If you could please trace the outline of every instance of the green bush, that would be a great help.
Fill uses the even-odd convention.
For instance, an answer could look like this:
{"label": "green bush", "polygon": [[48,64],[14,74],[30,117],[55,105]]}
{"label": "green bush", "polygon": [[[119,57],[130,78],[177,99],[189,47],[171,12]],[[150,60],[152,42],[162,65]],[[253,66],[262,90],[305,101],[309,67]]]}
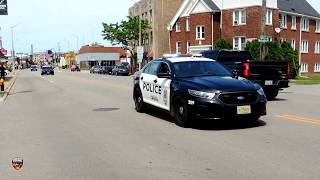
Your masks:
{"label": "green bush", "polygon": [[[280,44],[279,44],[275,42],[269,42],[265,44],[268,48],[268,52],[265,59],[266,61],[270,60],[275,61],[287,61],[290,65],[291,78],[296,78],[298,74],[299,70],[299,57],[298,52],[294,50],[288,42],[284,42]],[[247,43],[246,48],[245,50],[249,51],[252,55],[255,61],[256,60],[260,60],[260,49],[261,43],[257,40],[253,40],[255,41],[249,42]]]}
{"label": "green bush", "polygon": [[226,49],[232,49],[232,45],[227,41],[224,39],[218,39],[215,44],[214,48],[217,50]]}

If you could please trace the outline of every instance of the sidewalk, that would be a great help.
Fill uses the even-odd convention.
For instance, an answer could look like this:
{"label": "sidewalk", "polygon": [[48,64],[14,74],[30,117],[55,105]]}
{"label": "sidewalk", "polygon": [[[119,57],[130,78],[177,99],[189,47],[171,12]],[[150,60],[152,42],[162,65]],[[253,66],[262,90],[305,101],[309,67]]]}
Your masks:
{"label": "sidewalk", "polygon": [[11,76],[5,78],[5,87],[4,92],[0,92],[0,102],[3,102],[5,100],[9,93],[17,78],[18,77],[16,73],[15,75],[14,74],[10,75]]}

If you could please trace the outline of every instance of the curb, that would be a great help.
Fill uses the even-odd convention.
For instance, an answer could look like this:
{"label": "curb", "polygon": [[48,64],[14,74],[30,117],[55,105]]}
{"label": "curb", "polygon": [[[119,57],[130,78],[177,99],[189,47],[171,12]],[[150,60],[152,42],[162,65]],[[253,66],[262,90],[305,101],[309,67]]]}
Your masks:
{"label": "curb", "polygon": [[18,77],[18,75],[17,73],[14,77],[13,81],[12,82],[8,88],[7,87],[7,91],[6,88],[4,94],[2,98],[0,98],[0,102],[4,102],[10,93],[10,92],[16,81]]}

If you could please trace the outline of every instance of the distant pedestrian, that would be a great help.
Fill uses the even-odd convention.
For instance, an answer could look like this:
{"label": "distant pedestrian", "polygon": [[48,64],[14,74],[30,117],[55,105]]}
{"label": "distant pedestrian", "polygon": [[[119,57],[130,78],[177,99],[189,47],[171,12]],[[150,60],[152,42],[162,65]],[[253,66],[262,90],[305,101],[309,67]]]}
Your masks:
{"label": "distant pedestrian", "polygon": [[4,68],[3,63],[0,68],[0,79],[4,79],[5,77],[5,66]]}

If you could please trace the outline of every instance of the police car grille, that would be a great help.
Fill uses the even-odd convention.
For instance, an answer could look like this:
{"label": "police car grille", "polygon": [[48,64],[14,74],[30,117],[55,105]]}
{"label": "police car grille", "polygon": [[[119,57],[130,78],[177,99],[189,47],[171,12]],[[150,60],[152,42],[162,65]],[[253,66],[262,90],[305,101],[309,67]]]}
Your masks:
{"label": "police car grille", "polygon": [[253,103],[257,101],[258,95],[256,92],[242,92],[238,93],[224,93],[219,95],[219,98],[223,103],[231,105],[245,104],[249,104]]}

